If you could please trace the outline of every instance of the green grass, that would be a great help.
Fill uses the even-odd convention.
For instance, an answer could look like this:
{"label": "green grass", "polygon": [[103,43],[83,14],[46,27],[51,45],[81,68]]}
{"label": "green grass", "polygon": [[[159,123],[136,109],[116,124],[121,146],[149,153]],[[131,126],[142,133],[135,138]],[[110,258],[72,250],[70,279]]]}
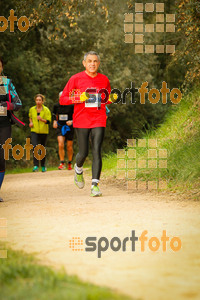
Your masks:
{"label": "green grass", "polygon": [[104,173],[104,175],[113,176],[115,177],[116,176],[117,168],[117,154],[115,153],[110,153],[105,155],[104,155],[102,160],[103,160],[102,170]]}
{"label": "green grass", "polygon": [[[27,173],[31,173],[29,172],[33,173],[32,172],[33,167],[29,168],[31,167],[27,168],[18,168],[10,169],[6,169],[6,174],[12,174]],[[58,169],[58,167],[47,167],[47,171],[59,170]],[[40,172],[41,170],[41,166],[39,170]]]}
{"label": "green grass", "polygon": [[[174,105],[166,117],[165,121],[157,130],[150,132],[143,136],[143,138],[147,138],[160,140],[160,144],[159,148],[163,149],[167,149],[168,153],[168,168],[161,171],[161,178],[168,180],[168,189],[175,191],[185,192],[188,191],[194,194],[198,200],[200,197],[200,88],[197,88],[182,99],[179,105]],[[108,174],[116,176],[117,166],[117,158],[116,154],[111,154],[103,158],[103,170]],[[146,180],[153,180],[157,177],[156,170],[150,170],[146,169],[145,171],[137,171],[137,178],[142,178]],[[140,150],[140,158],[142,158],[143,154]],[[147,152],[147,148],[143,148],[144,152]]]}
{"label": "green grass", "polygon": [[6,300],[18,300],[16,299],[25,300],[45,300],[49,299],[54,300],[60,300],[64,299],[75,300],[112,300],[127,300],[131,298],[117,294],[106,288],[100,287],[80,281],[76,276],[69,276],[63,271],[55,271],[48,267],[40,265],[34,257],[30,255],[28,255],[21,251],[14,251],[8,248],[8,259],[0,259],[0,298]]}
{"label": "green grass", "polygon": [[176,189],[184,191],[188,189],[200,189],[200,89],[197,89],[192,92],[182,99],[180,105],[176,107],[167,115],[166,120],[157,131],[156,131],[148,136],[151,138],[163,139],[162,146],[168,150],[168,163],[167,176],[170,181],[170,186],[172,189]]}

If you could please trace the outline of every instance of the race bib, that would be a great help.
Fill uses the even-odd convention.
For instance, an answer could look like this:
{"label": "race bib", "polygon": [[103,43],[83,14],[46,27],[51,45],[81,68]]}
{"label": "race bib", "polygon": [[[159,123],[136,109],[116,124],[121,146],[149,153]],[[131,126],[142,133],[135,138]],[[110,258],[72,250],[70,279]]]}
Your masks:
{"label": "race bib", "polygon": [[0,116],[7,116],[7,108],[0,105]]}
{"label": "race bib", "polygon": [[101,94],[90,94],[90,98],[89,99],[85,101],[85,107],[97,107],[95,108],[101,107]]}
{"label": "race bib", "polygon": [[64,115],[59,115],[59,120],[62,121],[67,121],[68,119],[68,115],[66,114],[62,114]]}

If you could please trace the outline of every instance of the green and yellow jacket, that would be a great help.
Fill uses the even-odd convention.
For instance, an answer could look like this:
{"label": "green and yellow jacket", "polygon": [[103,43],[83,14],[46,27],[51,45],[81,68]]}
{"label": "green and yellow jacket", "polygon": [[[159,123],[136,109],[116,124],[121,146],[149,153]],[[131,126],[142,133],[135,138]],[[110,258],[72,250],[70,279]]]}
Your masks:
{"label": "green and yellow jacket", "polygon": [[49,124],[51,121],[51,113],[49,109],[46,106],[42,105],[43,108],[40,113],[41,118],[47,120],[48,122],[49,123],[45,123],[41,121],[37,120],[37,110],[36,106],[31,107],[29,111],[29,118],[31,118],[33,123],[33,127],[31,128],[31,132],[34,132],[40,134],[48,134],[49,132]]}

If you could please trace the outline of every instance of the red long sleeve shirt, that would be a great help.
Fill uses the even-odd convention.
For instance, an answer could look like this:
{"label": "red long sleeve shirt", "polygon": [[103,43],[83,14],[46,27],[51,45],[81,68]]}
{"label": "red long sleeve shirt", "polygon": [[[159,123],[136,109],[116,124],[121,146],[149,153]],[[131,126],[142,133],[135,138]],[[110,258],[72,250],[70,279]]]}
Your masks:
{"label": "red long sleeve shirt", "polygon": [[[101,89],[107,90],[109,95],[111,91],[110,83],[108,79],[105,75],[98,73],[96,77],[91,77],[84,71],[71,77],[66,85],[60,98],[60,105],[67,105],[74,104],[73,127],[78,128],[87,128],[102,127],[106,127],[106,107],[104,103],[100,102],[98,106],[98,101],[91,103],[90,101],[86,101],[82,103],[79,103],[80,99],[80,95],[88,89],[94,89],[94,91],[87,92],[92,95],[100,93],[105,95],[105,93],[102,93]],[[107,104],[111,103],[109,100],[105,103]]]}

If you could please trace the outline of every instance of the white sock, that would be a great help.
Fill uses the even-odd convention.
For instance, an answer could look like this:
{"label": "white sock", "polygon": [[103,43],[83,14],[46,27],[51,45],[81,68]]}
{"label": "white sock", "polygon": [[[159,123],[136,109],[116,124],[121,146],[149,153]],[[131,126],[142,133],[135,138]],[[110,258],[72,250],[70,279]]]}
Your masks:
{"label": "white sock", "polygon": [[92,189],[95,184],[97,186],[99,182],[99,180],[97,179],[92,179],[92,185],[91,187]]}
{"label": "white sock", "polygon": [[82,174],[83,172],[83,167],[78,167],[76,164],[75,169],[76,173],[78,174]]}

